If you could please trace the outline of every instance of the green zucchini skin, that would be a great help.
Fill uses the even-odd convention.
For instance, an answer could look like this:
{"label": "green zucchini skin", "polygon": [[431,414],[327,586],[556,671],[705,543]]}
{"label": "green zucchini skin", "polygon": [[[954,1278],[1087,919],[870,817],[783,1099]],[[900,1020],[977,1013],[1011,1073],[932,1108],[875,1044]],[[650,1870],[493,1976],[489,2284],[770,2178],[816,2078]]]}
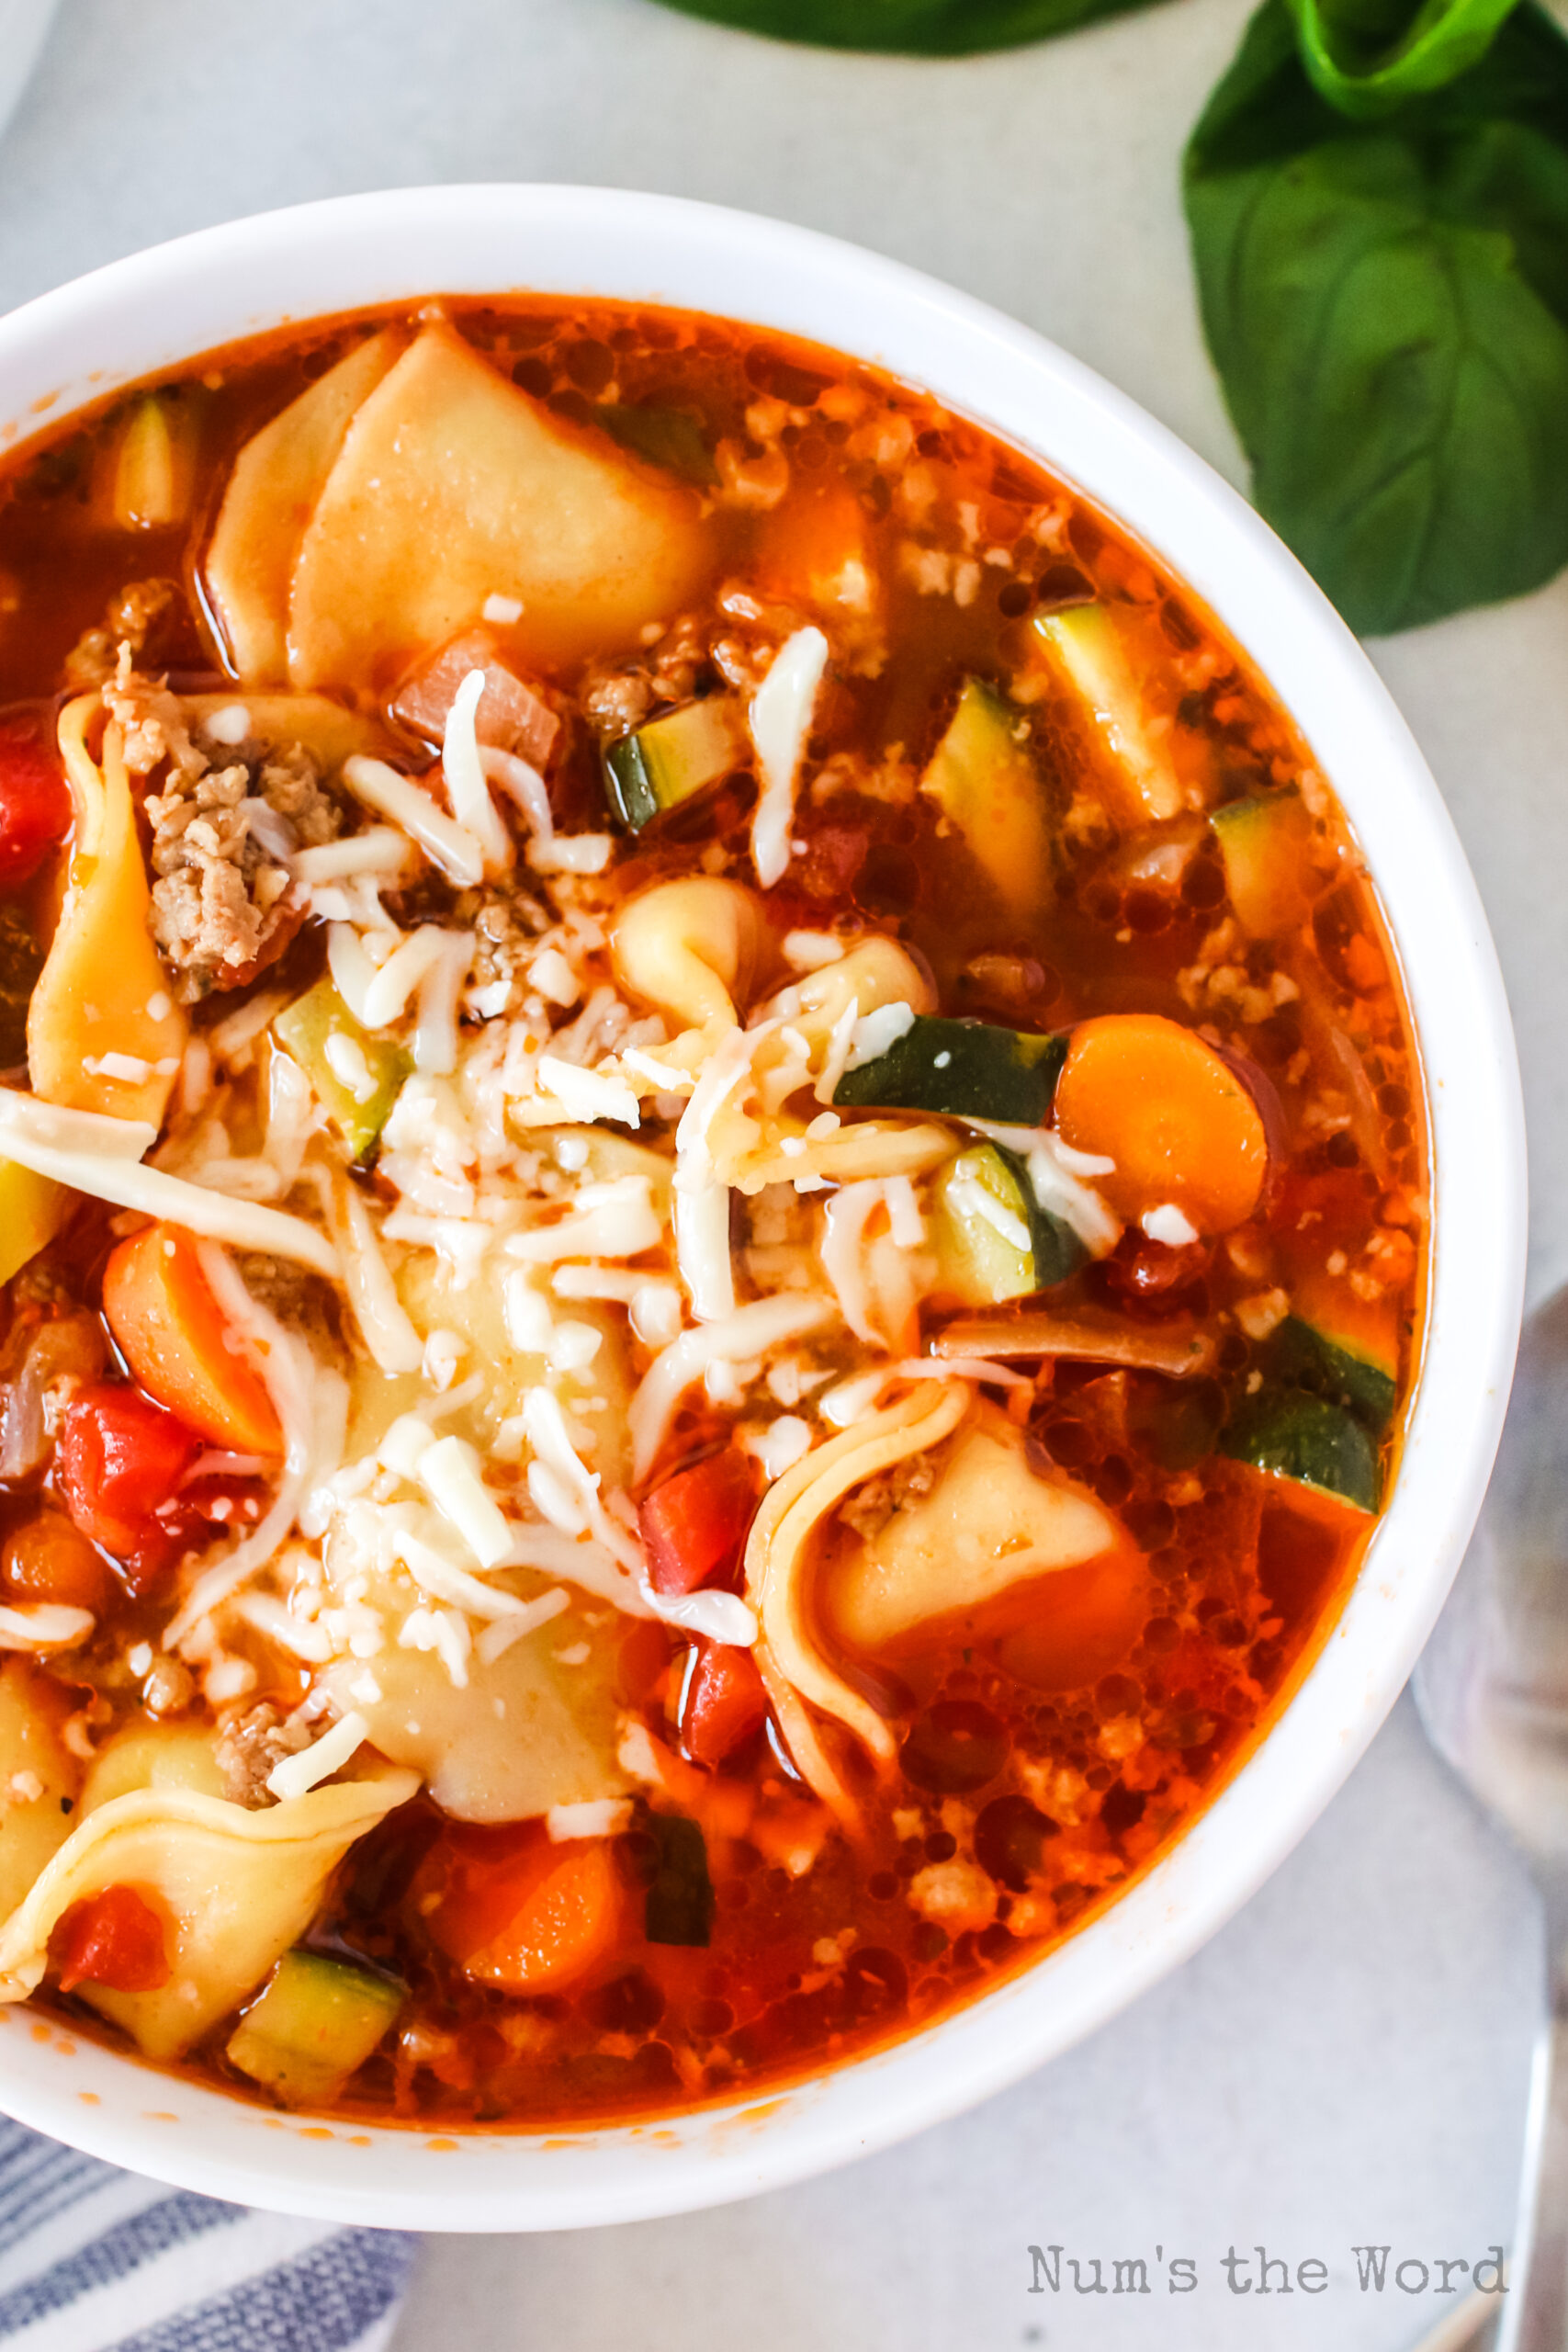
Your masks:
{"label": "green zucchini skin", "polygon": [[230,2062],[288,2107],[329,2101],[381,2041],[407,1999],[407,1987],[373,1971],[297,1948],[283,1955],[263,1992],[244,2013],[226,2049]]}
{"label": "green zucchini skin", "polygon": [[1029,1228],[1036,1290],[1045,1290],[1066,1280],[1088,1261],[1089,1252],[1078,1236],[1066,1222],[1039,1205],[1026,1161],[999,1145],[991,1146],[1017,1182]]}
{"label": "green zucchini skin", "polygon": [[1355,1416],[1375,1437],[1384,1434],[1393,1420],[1396,1398],[1395,1379],[1379,1364],[1343,1347],[1303,1318],[1291,1317],[1282,1323],[1273,1336],[1269,1351],[1271,1374],[1283,1385],[1320,1396]]}
{"label": "green zucchini skin", "polygon": [[[1086,1260],[1087,1251],[1068,1225],[1038,1204],[1026,1162],[999,1145],[987,1141],[957,1153],[938,1180],[934,1202],[939,1262],[948,1282],[973,1306],[992,1306],[1034,1295],[1066,1279]],[[1020,1250],[984,1218],[965,1210],[955,1196],[956,1180],[965,1178],[978,1184],[1018,1218],[1028,1233],[1027,1248]]]}
{"label": "green zucchini skin", "polygon": [[976,1021],[917,1014],[910,1028],[883,1054],[841,1075],[834,1091],[834,1106],[897,1108],[1029,1127],[1042,1126],[1047,1119],[1067,1047],[1066,1036],[1052,1033],[1030,1035]]}
{"label": "green zucchini skin", "polygon": [[1343,1407],[1302,1389],[1266,1390],[1243,1403],[1221,1436],[1220,1450],[1231,1458],[1335,1496],[1371,1514],[1378,1510],[1382,1480],[1377,1447],[1363,1424]]}
{"label": "green zucchini skin", "polygon": [[645,1899],[645,1937],[649,1943],[701,1948],[709,1945],[716,1901],[702,1828],[695,1821],[682,1815],[649,1814],[644,1824],[657,1842],[657,1858]]}
{"label": "green zucchini skin", "polygon": [[670,710],[607,747],[603,755],[605,795],[613,810],[632,831],[639,831],[655,819],[733,773],[740,753],[740,732],[736,704],[728,696],[715,696]]}

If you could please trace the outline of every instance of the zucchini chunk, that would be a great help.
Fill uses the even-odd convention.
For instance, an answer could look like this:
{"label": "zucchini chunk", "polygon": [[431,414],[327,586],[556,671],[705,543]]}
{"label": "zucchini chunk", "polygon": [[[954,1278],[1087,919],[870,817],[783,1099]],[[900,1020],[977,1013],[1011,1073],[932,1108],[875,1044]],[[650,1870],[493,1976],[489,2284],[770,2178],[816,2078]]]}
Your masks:
{"label": "zucchini chunk", "polygon": [[1270,1369],[1281,1383],[1324,1397],[1351,1414],[1377,1437],[1385,1432],[1393,1418],[1396,1395],[1397,1362],[1380,1358],[1361,1343],[1294,1315],[1284,1321],[1274,1333],[1269,1351]]}
{"label": "zucchini chunk", "polygon": [[1103,748],[1123,789],[1122,820],[1134,823],[1168,820],[1182,813],[1183,800],[1179,781],[1168,760],[1155,748],[1144,722],[1142,699],[1114,615],[1103,605],[1094,603],[1037,616],[1032,625],[1057,676],[1073,689],[1087,724]]}
{"label": "zucchini chunk", "polygon": [[1051,848],[1041,779],[1026,743],[1018,739],[1019,714],[989,685],[973,676],[965,681],[952,719],[921,779],[920,791],[936,801],[959,831],[1005,903],[1021,916],[1039,912],[1051,870]]}
{"label": "zucchini chunk", "polygon": [[1369,1513],[1377,1510],[1381,1491],[1381,1472],[1376,1445],[1362,1423],[1338,1405],[1301,1389],[1267,1390],[1247,1401],[1222,1434],[1220,1447],[1228,1457],[1331,1494]]}
{"label": "zucchini chunk", "polygon": [[1221,851],[1229,898],[1239,922],[1252,936],[1268,937],[1298,927],[1307,916],[1312,872],[1308,860],[1313,833],[1312,820],[1297,787],[1292,786],[1267,798],[1239,799],[1214,812],[1212,822]]}
{"label": "zucchini chunk", "polygon": [[942,1281],[966,1304],[979,1307],[1032,1295],[1065,1280],[1087,1257],[1083,1245],[1066,1224],[1038,1205],[1025,1164],[995,1144],[960,1152],[938,1176],[933,1188],[934,1224]]}
{"label": "zucchini chunk", "polygon": [[649,1814],[644,1824],[656,1840],[657,1857],[646,1894],[645,1934],[648,1942],[674,1946],[705,1948],[710,1942],[715,1899],[703,1831],[697,1823],[684,1815]]}
{"label": "zucchini chunk", "polygon": [[1066,1053],[1066,1038],[1053,1033],[1029,1035],[975,1021],[916,1014],[909,1027],[883,1053],[843,1073],[834,1091],[835,1106],[900,1108],[1029,1127],[1045,1124]]}
{"label": "zucchini chunk", "polygon": [[264,1991],[245,2013],[226,2048],[230,2062],[288,2107],[329,2101],[379,2044],[407,1998],[404,1985],[360,1967],[296,1948],[281,1958]]}
{"label": "zucchini chunk", "polygon": [[731,696],[718,695],[685,705],[653,720],[608,747],[604,762],[606,796],[615,813],[634,831],[731,774],[741,762],[743,733],[738,702]]}
{"label": "zucchini chunk", "polygon": [[[412,1062],[405,1049],[370,1034],[355,1020],[329,976],[325,976],[276,1017],[272,1027],[279,1043],[300,1066],[356,1164],[364,1162],[373,1149]],[[351,1086],[345,1074],[355,1077],[362,1060],[365,1075]]]}

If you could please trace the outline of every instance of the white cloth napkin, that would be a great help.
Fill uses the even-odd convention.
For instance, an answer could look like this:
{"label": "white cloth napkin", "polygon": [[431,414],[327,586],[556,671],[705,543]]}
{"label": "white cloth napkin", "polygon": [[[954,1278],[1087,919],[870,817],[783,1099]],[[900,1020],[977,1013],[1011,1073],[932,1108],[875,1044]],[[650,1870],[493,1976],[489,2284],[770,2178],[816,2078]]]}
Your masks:
{"label": "white cloth napkin", "polygon": [[12,2352],[383,2352],[395,2326],[418,2241],[411,2233],[342,2228],[278,2217],[158,2185],[107,2165],[0,2119],[0,2341]]}

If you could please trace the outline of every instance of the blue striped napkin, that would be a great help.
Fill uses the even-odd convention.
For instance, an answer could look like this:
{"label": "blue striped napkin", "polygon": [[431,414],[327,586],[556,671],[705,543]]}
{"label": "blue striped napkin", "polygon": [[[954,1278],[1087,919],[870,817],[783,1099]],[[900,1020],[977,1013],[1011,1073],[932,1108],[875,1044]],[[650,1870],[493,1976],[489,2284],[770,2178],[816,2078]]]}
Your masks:
{"label": "blue striped napkin", "polygon": [[0,2118],[0,2341],[17,2352],[383,2352],[396,2324],[418,2240],[408,2233],[341,2228],[277,2217],[152,2183],[76,2153]]}

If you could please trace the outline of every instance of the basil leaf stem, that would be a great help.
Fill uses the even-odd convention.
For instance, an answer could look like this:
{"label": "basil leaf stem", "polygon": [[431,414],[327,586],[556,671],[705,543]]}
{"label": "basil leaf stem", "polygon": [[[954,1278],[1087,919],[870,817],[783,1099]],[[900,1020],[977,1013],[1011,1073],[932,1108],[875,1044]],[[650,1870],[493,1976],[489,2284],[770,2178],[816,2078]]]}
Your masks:
{"label": "basil leaf stem", "polygon": [[1317,0],[1291,0],[1303,63],[1315,90],[1332,106],[1351,119],[1369,121],[1396,109],[1408,99],[1443,88],[1481,61],[1517,0],[1426,0],[1402,35],[1389,43],[1386,31]]}

